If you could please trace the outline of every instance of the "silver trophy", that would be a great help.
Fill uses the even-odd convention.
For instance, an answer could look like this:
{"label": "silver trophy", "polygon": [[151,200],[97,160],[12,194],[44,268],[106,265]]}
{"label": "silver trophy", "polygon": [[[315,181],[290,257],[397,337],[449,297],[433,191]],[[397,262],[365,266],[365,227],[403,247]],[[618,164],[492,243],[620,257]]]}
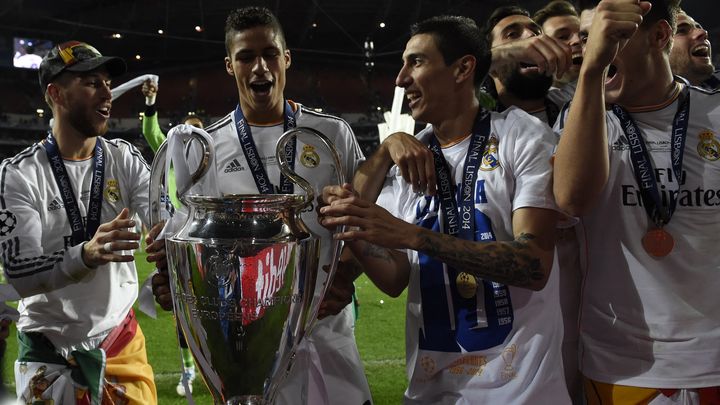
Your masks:
{"label": "silver trophy", "polygon": [[[188,172],[190,181],[184,185],[178,184],[177,196],[188,209],[187,219],[176,232],[166,238],[169,274],[175,314],[204,381],[217,404],[272,404],[279,385],[290,371],[297,346],[315,323],[321,299],[313,299],[319,264],[319,241],[309,230],[301,218],[302,212],[311,208],[315,193],[312,186],[289,167],[285,155],[285,146],[297,133],[306,132],[320,140],[333,156],[339,185],[345,182],[342,166],[334,145],[321,133],[309,128],[299,127],[285,132],[277,143],[276,154],[282,173],[303,189],[306,195],[287,194],[205,196],[189,193],[189,187],[202,181],[208,170],[215,170],[213,145],[210,136],[200,129],[169,132],[169,141],[174,136],[182,138],[185,145],[197,143],[200,147],[186,147],[191,152],[200,152],[200,164],[193,174],[175,163],[176,176],[179,169]],[[168,171],[166,142],[159,150],[152,165],[150,193],[152,222],[156,224],[168,203],[163,179]],[[333,257],[322,297],[332,281],[341,245],[337,242],[333,247]]]}

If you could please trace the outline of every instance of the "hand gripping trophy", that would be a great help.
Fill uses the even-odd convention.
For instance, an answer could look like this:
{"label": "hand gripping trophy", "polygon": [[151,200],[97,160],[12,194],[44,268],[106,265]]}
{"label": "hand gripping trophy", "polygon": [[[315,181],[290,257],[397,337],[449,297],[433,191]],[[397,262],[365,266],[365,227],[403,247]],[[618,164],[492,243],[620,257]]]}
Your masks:
{"label": "hand gripping trophy", "polygon": [[[187,217],[177,213],[168,222],[176,228],[165,233],[174,311],[202,376],[217,404],[271,404],[280,383],[290,370],[297,346],[314,325],[322,298],[334,275],[335,265],[331,266],[323,293],[318,297],[314,293],[318,272],[319,242],[303,221],[301,214],[311,206],[314,199],[313,187],[293,171],[287,161],[286,145],[300,133],[306,133],[330,151],[333,157],[339,185],[345,182],[339,156],[333,144],[321,133],[310,128],[298,127],[285,132],[277,143],[276,154],[282,174],[304,190],[306,194],[202,195],[202,182],[213,175],[215,154],[212,139],[202,129],[181,125],[170,131],[167,142],[160,148],[152,165],[150,197],[154,223],[158,221],[169,204],[164,179],[168,177],[171,161],[175,174],[178,197],[186,207]],[[200,156],[197,168],[192,174],[185,156]],[[336,264],[341,246],[338,241],[333,247],[334,256],[331,263]]]}

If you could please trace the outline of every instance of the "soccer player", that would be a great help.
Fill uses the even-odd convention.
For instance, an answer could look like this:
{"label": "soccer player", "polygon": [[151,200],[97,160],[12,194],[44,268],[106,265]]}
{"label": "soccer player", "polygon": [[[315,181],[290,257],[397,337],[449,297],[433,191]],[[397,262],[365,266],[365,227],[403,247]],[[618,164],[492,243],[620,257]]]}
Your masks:
{"label": "soccer player", "polygon": [[581,24],[581,33],[587,40],[577,90],[564,126],[555,158],[554,191],[559,205],[582,220],[587,233],[582,252],[588,252],[581,311],[581,364],[588,404],[689,403],[717,403],[720,383],[720,324],[715,297],[720,286],[720,257],[716,254],[720,220],[720,147],[716,132],[720,126],[718,95],[673,80],[669,58],[678,1],[603,0],[595,9],[591,25]]}
{"label": "soccer player", "polygon": [[[552,126],[564,104],[569,100],[569,96],[559,91],[548,93],[553,83],[553,75],[551,69],[545,70],[538,65],[524,63],[519,59],[510,59],[508,63],[494,64],[490,71],[488,83],[496,91],[498,103],[496,110],[501,111],[510,106],[516,106]],[[569,46],[543,33],[541,27],[529,17],[529,11],[517,6],[503,6],[493,11],[484,28],[486,39],[492,48],[523,40],[530,41],[543,53],[555,56],[562,65],[571,66],[572,57]]]}
{"label": "soccer player", "polygon": [[720,80],[712,62],[712,51],[711,44],[708,38],[708,33],[703,27],[684,11],[680,10],[677,16],[677,26],[670,54],[670,63],[673,73],[687,79],[691,85],[699,86],[708,90],[716,90],[720,88]]}
{"label": "soccer player", "polygon": [[[413,26],[396,84],[405,88],[413,118],[433,125],[419,134],[418,139],[432,150],[438,186],[435,197],[415,192],[396,170],[390,172],[380,197],[388,211],[351,193],[349,185],[327,187],[323,193],[322,224],[330,228],[343,224],[352,227],[340,235],[363,265],[368,276],[386,293],[395,297],[408,287],[406,343],[409,386],[405,394],[405,403],[568,404],[560,352],[562,324],[558,300],[557,275],[551,273],[557,215],[551,193],[551,155],[555,138],[549,127],[514,106],[500,113],[482,110],[476,97],[476,85],[486,74],[491,60],[475,22],[465,17],[446,16],[430,18]],[[373,155],[368,162],[386,157]]]}
{"label": "soccer player", "polygon": [[[103,139],[111,112],[110,79],[125,72],[125,63],[120,58],[103,56],[87,43],[72,41],[57,45],[43,60],[39,69],[40,86],[53,113],[54,123],[46,138],[4,162],[0,168],[0,214],[4,219],[0,234],[0,247],[5,275],[21,296],[18,327],[19,354],[15,366],[16,394],[23,400],[51,400],[56,403],[71,404],[76,400],[97,403],[104,397],[121,403],[152,404],[157,401],[151,366],[147,362],[144,337],[131,308],[138,294],[138,281],[132,250],[137,248],[140,235],[127,229],[135,225],[132,217],[135,212],[147,221],[149,169],[139,152],[127,141]],[[157,243],[148,246],[151,256],[158,260]]]}
{"label": "soccer player", "polygon": [[[291,65],[291,53],[287,47],[282,28],[274,15],[266,8],[248,7],[232,11],[228,17],[225,30],[227,55],[225,61],[227,73],[234,78],[238,91],[239,103],[235,110],[206,129],[215,141],[217,177],[222,193],[248,194],[275,193],[293,184],[282,177],[275,156],[275,146],[282,133],[293,127],[311,127],[327,135],[339,150],[347,177],[351,178],[356,166],[364,158],[349,125],[339,118],[316,112],[284,97],[286,71]],[[363,404],[372,400],[354,339],[352,306],[345,306],[338,315],[326,317],[318,323],[300,351],[298,361],[304,361],[311,352],[318,353],[326,393],[331,402]],[[326,185],[336,182],[329,153],[304,144],[299,136],[295,150],[297,172],[320,190]],[[281,388],[276,402],[292,404],[303,403],[314,404],[321,399],[307,396],[313,361],[304,367],[296,364],[288,380]],[[330,256],[331,234],[317,223],[315,211],[303,215],[304,222],[317,234],[323,237],[321,263],[328,263]],[[155,293],[159,302],[170,303],[166,276],[158,275],[155,280]],[[258,155],[263,164],[259,166],[250,166],[248,155]],[[317,294],[325,280],[320,276],[317,285]],[[251,134],[248,138],[241,139],[242,133]]]}
{"label": "soccer player", "polygon": [[537,24],[541,26],[543,33],[564,43],[571,47],[572,64],[564,76],[554,78],[553,86],[557,88],[561,88],[569,83],[573,83],[577,80],[577,76],[582,62],[582,45],[579,36],[579,28],[580,22],[578,13],[572,4],[565,0],[553,0],[534,14],[532,18]]}

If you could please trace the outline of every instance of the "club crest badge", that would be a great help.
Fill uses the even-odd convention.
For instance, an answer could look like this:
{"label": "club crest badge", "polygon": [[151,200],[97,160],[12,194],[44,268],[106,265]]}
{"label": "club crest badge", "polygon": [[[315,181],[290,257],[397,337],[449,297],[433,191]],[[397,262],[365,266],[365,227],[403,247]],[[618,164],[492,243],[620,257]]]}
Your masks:
{"label": "club crest badge", "polygon": [[487,171],[492,171],[498,168],[500,165],[498,149],[498,139],[495,134],[491,134],[484,152],[482,160],[480,167],[480,170]]}
{"label": "club crest badge", "polygon": [[717,161],[720,157],[720,144],[716,138],[715,140],[715,134],[710,130],[703,130],[699,135],[699,142],[697,146],[697,150],[699,155],[705,159],[711,161]]}
{"label": "club crest badge", "polygon": [[111,179],[107,181],[106,186],[104,192],[104,196],[107,201],[113,203],[117,202],[121,199],[121,195],[119,187],[119,183],[115,180]]}
{"label": "club crest badge", "polygon": [[316,151],[314,146],[310,145],[303,145],[303,151],[301,155],[300,160],[302,165],[308,168],[313,168],[317,167],[320,163],[320,158]]}

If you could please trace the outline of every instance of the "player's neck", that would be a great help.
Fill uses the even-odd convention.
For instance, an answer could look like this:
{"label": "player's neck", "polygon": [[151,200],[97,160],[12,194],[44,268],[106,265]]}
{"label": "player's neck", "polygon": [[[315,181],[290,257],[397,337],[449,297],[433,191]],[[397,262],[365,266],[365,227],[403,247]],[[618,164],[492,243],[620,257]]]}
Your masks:
{"label": "player's neck", "polygon": [[82,134],[70,125],[56,119],[52,131],[57,143],[60,154],[64,159],[75,160],[81,160],[93,156],[94,147],[96,142],[96,137],[88,137]]}
{"label": "player's neck", "polygon": [[436,124],[433,124],[433,131],[441,146],[445,146],[452,145],[465,138],[471,133],[475,120],[477,114],[480,108],[476,98],[473,98],[474,102],[470,103],[466,103],[464,107],[461,106],[452,116]]}
{"label": "player's neck", "polygon": [[503,91],[498,94],[498,98],[504,107],[508,108],[512,106],[516,106],[524,111],[531,113],[541,110],[545,107],[544,97],[536,99],[526,99],[518,97],[511,93],[506,91]]}
{"label": "player's neck", "polygon": [[263,106],[259,106],[243,105],[241,102],[241,107],[244,115],[248,123],[259,125],[273,125],[284,121],[284,103],[277,103],[277,105],[269,107]]}
{"label": "player's neck", "polygon": [[712,76],[712,74],[708,75],[702,75],[694,74],[688,71],[686,75],[680,75],[684,77],[689,81],[691,85],[696,86],[697,86],[701,84]]}
{"label": "player's neck", "polygon": [[[617,103],[629,110],[641,109],[653,106],[661,105],[676,95],[677,89],[677,84],[674,79],[667,60],[652,65],[648,65],[642,73],[637,71],[633,73],[634,84],[631,92],[627,92],[628,96],[623,100]],[[631,81],[627,77],[625,81]]]}

